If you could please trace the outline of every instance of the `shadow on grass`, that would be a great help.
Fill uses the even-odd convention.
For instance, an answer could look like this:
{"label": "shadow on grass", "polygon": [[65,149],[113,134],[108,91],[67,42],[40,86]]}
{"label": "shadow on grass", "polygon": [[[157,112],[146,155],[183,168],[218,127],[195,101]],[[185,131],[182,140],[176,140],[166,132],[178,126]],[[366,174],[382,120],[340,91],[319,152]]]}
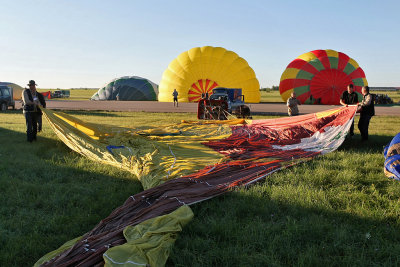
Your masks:
{"label": "shadow on grass", "polygon": [[91,111],[93,110],[88,111],[70,110],[65,110],[61,111],[73,116],[76,115],[92,116],[105,117],[128,117],[121,114],[116,114],[116,112],[100,111]]}
{"label": "shadow on grass", "polygon": [[0,262],[5,263],[9,266],[31,266],[43,255],[57,248],[67,241],[83,234],[90,230],[115,209],[124,203],[128,197],[143,190],[140,183],[129,173],[110,166],[91,161],[70,150],[67,146],[60,141],[44,137],[39,134],[36,142],[30,143],[26,141],[26,134],[0,128],[0,243]]}
{"label": "shadow on grass", "polygon": [[369,139],[366,141],[362,141],[361,139],[361,135],[356,133],[355,134],[352,138],[347,137],[343,144],[339,147],[338,151],[340,151],[349,150],[361,153],[368,153],[373,152],[382,153],[383,156],[383,153],[384,147],[386,146],[390,143],[394,136],[369,135]]}
{"label": "shadow on grass", "polygon": [[[86,116],[90,115],[90,116],[109,117],[127,117],[129,116],[124,116],[120,114],[114,114],[117,112],[113,112],[101,111],[102,110],[96,111],[87,111],[81,110],[83,111],[71,110],[53,110],[56,111],[63,112],[72,115],[82,115]],[[10,110],[5,111],[5,113],[16,114],[21,114],[22,116],[23,112],[22,109],[17,109],[13,110],[9,109]],[[1,115],[1,111],[0,113]]]}
{"label": "shadow on grass", "polygon": [[227,194],[192,206],[195,216],[193,221],[183,229],[171,253],[167,266],[341,266],[398,266],[400,262],[400,228],[398,219],[394,213],[384,219],[374,219],[354,215],[349,212],[341,212],[330,209],[318,208],[318,202],[315,207],[304,205],[294,204],[297,200],[295,196],[292,201],[282,200],[275,196],[273,200],[269,191],[258,187],[247,192],[243,190]]}

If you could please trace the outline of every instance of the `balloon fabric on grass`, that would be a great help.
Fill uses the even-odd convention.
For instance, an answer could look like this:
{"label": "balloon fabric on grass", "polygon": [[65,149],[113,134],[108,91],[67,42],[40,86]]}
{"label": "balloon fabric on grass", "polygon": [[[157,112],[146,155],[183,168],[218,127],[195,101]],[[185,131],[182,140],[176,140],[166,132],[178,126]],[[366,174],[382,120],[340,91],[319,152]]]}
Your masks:
{"label": "balloon fabric on grass", "polygon": [[385,175],[391,178],[393,178],[400,181],[400,133],[398,133],[392,140],[389,144],[389,145],[385,147],[384,154],[385,158],[384,169]]}
{"label": "balloon fabric on grass", "polygon": [[[301,116],[249,121],[236,120],[236,125],[225,124],[228,121],[213,121],[215,123],[187,122],[160,128],[132,129],[87,123],[65,114],[43,109],[45,116],[58,137],[73,150],[93,160],[122,168],[136,174],[146,190],[130,197],[120,206],[91,230],[82,236],[66,243],[61,247],[39,259],[35,266],[95,266],[106,262],[112,266],[119,266],[124,263],[137,263],[141,266],[150,263],[155,266],[164,266],[175,235],[194,215],[187,206],[218,196],[236,187],[249,185],[260,180],[277,171],[312,159],[335,150],[343,143],[354,119],[357,106],[349,106]],[[154,233],[158,236],[154,238],[147,238]],[[167,131],[177,135],[166,135]],[[170,217],[159,217],[170,214]]]}
{"label": "balloon fabric on grass", "polygon": [[359,100],[362,100],[361,88],[368,85],[364,72],[355,60],[343,53],[328,49],[329,50],[316,50],[303,54],[291,62],[287,67],[281,76],[279,88],[282,99],[286,102],[292,92],[295,92],[297,97],[302,103],[311,104],[338,105],[341,95],[346,89],[349,84],[353,84],[355,91],[358,95]]}

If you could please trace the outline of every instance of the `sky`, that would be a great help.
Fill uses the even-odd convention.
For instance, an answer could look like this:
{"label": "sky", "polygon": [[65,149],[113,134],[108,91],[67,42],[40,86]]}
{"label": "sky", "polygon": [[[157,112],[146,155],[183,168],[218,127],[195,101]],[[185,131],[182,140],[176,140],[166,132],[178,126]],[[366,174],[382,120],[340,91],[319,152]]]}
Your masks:
{"label": "sky", "polygon": [[246,60],[253,69],[262,87],[278,85],[283,71],[290,62],[302,54],[317,49],[331,49],[342,52],[356,60],[365,73],[370,86],[400,86],[400,21],[398,13],[400,1],[323,1],[254,1],[250,0],[210,1],[174,0],[162,1],[108,0],[49,0],[21,1],[0,0],[0,80],[16,83],[24,87],[30,79],[34,79],[40,88],[99,88],[114,78],[133,75],[146,78],[158,84],[170,62],[183,52],[195,47],[210,46],[221,47],[233,51]]}

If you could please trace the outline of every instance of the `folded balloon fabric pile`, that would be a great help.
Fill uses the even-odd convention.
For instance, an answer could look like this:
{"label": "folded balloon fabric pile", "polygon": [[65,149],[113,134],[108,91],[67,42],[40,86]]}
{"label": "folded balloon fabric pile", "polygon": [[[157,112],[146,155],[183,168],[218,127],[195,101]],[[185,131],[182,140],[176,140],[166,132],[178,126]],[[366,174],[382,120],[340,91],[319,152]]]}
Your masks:
{"label": "folded balloon fabric pile", "polygon": [[217,121],[207,122],[187,122],[161,127],[144,126],[139,128],[130,128],[88,123],[63,113],[42,109],[50,125],[56,134],[68,147],[84,156],[101,163],[115,166],[128,171],[140,180],[145,190],[128,198],[123,205],[116,209],[89,232],[67,242],[59,248],[45,255],[36,262],[35,266],[127,266],[164,266],[178,233],[193,218],[193,213],[188,206],[220,195],[238,186],[249,185],[277,171],[294,165],[335,150],[343,143],[353,121],[356,110],[356,106],[337,108],[312,114],[274,119]]}
{"label": "folded balloon fabric pile", "polygon": [[400,133],[398,133],[392,140],[384,149],[384,154],[385,160],[384,169],[385,175],[391,178],[393,178],[400,181]]}

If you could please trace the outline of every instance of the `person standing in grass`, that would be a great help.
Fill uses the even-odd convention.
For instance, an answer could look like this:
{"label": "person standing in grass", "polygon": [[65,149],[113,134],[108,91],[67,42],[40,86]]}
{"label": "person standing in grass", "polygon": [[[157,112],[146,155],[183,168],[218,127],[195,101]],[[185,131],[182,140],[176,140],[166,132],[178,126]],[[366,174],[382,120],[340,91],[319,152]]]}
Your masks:
{"label": "person standing in grass", "polygon": [[178,93],[176,89],[175,88],[172,94],[173,98],[174,106],[175,108],[175,101],[176,103],[176,107],[178,107]]}
{"label": "person standing in grass", "polygon": [[375,114],[374,103],[374,97],[369,92],[369,88],[368,86],[364,86],[363,88],[362,86],[363,101],[357,105],[360,107],[360,117],[358,125],[362,139],[362,141],[367,141],[368,139],[368,131],[369,123],[371,119]]}
{"label": "person standing in grass", "polygon": [[299,115],[299,112],[298,105],[301,105],[301,103],[296,97],[296,93],[292,91],[291,96],[287,101],[288,111],[288,115],[290,116],[294,116]]}
{"label": "person standing in grass", "polygon": [[38,122],[37,118],[38,116],[38,111],[39,101],[36,90],[36,84],[34,80],[30,80],[28,84],[29,88],[30,89],[25,89],[22,94],[23,108],[23,113],[25,117],[26,121],[27,142],[31,142],[36,139]]}
{"label": "person standing in grass", "polygon": [[[354,92],[354,88],[353,84],[349,84],[347,87],[347,91],[344,91],[342,94],[340,98],[340,104],[346,107],[348,107],[348,105],[354,105],[358,103],[358,97],[356,92]],[[350,129],[350,139],[353,135],[354,137],[354,118],[351,126]]]}

